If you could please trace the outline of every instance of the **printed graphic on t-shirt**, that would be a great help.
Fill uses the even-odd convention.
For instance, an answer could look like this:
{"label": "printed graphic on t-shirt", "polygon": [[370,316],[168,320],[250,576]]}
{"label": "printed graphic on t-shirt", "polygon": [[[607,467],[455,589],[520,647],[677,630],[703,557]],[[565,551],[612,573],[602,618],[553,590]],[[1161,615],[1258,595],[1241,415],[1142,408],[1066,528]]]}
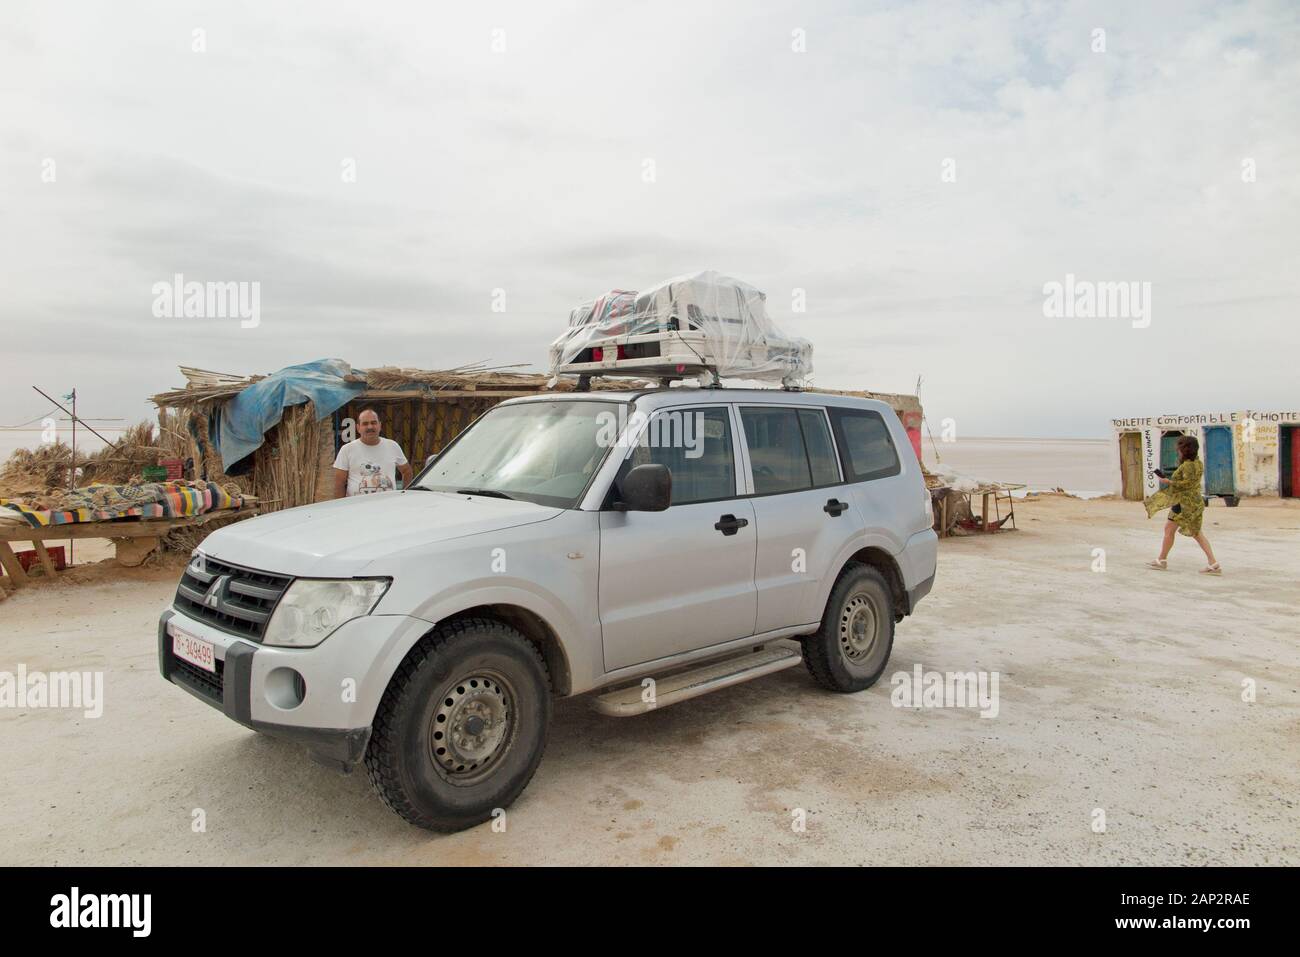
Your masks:
{"label": "printed graphic on t-shirt", "polygon": [[359,466],[361,474],[358,483],[357,494],[367,494],[391,490],[395,487],[394,482],[387,475],[382,465],[372,462],[361,462]]}

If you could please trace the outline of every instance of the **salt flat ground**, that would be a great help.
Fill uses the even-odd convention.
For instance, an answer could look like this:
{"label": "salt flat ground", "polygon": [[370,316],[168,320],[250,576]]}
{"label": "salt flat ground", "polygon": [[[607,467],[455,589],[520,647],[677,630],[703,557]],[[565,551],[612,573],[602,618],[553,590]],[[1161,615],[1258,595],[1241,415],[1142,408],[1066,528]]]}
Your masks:
{"label": "salt flat ground", "polygon": [[[312,762],[302,750],[246,731],[159,678],[155,660],[155,622],[172,595],[177,569],[73,572],[87,580],[37,584],[0,603],[0,670],[103,669],[106,709],[98,720],[71,711],[0,709],[0,864],[340,864],[706,864],[1300,864],[1300,628],[1300,507],[1275,501],[1207,510],[1207,528],[1227,571],[1220,580],[1198,575],[1199,551],[1181,539],[1164,574],[1141,566],[1155,551],[1160,526],[1132,503],[1047,497],[1018,506],[1019,533],[943,541],[935,592],[900,627],[886,679],[866,692],[844,697],[821,691],[797,668],[631,720],[596,716],[582,700],[560,701],[542,768],[497,833],[488,824],[451,837],[417,831],[381,807],[362,773],[345,776]],[[1000,713],[987,719],[971,709],[905,709],[892,706],[889,676],[919,664],[929,671],[999,671]],[[1105,548],[1106,571],[1093,572],[1093,548]],[[191,830],[195,808],[205,811],[206,831]],[[1242,701],[1243,679],[1254,681],[1255,701]],[[806,830],[793,829],[796,809],[806,811]],[[1105,812],[1105,833],[1093,831],[1097,808]]]}

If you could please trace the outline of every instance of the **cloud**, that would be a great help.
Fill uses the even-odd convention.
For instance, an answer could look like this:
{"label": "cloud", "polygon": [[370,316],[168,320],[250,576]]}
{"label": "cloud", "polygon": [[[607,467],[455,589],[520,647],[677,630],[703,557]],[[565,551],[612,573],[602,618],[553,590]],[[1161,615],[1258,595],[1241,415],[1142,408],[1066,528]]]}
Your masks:
{"label": "cloud", "polygon": [[[906,391],[924,373],[926,406],[936,418],[961,412],[965,434],[1105,434],[1109,416],[1159,409],[1289,405],[1300,283],[1291,264],[1300,178],[1300,39],[1294,9],[1284,4],[1068,4],[749,5],[660,4],[651,12],[592,3],[449,8],[313,4],[308,11],[246,4],[81,5],[73,15],[32,2],[11,5],[0,41],[0,136],[5,402],[24,402],[29,378],[60,388],[78,382],[101,414],[139,415],[145,396],[176,383],[176,364],[259,372],[327,353],[368,364],[446,366],[476,359],[540,364],[572,305],[612,287],[639,287],[684,271],[716,267],[765,288],[776,319],[815,342],[819,385]],[[264,321],[259,330],[152,318],[148,288],[178,272],[198,280],[262,282]],[[1152,327],[1042,318],[1042,285],[1065,276],[1153,283]],[[490,311],[494,289],[506,290],[507,313]],[[793,289],[805,290],[808,312],[792,313]],[[57,162],[57,182],[41,182],[45,159]],[[194,29],[205,30],[206,52],[192,52]],[[806,53],[791,50],[793,30],[804,30]],[[1106,30],[1106,52],[1093,52],[1095,29]]]}

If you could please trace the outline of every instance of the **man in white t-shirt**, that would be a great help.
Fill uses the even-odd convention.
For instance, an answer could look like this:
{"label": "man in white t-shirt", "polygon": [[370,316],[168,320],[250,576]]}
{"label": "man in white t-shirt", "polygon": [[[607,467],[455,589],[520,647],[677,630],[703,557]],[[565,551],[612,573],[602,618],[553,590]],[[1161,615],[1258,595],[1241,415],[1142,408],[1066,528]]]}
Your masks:
{"label": "man in white t-shirt", "polygon": [[413,471],[397,442],[380,436],[380,420],[374,409],[366,408],[357,418],[359,437],[341,447],[334,463],[334,497],[361,495],[396,489],[396,474],[400,472],[404,486],[411,482]]}

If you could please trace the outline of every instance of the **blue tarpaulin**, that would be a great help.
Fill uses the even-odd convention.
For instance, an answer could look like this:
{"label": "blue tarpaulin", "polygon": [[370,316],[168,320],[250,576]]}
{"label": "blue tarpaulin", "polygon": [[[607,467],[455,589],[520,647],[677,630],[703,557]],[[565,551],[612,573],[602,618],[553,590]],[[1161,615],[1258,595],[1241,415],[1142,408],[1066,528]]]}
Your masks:
{"label": "blue tarpaulin", "polygon": [[365,383],[345,381],[344,377],[352,373],[351,365],[341,359],[322,359],[285,368],[247,387],[221,408],[219,415],[210,420],[210,439],[220,452],[223,470],[229,472],[232,467],[262,445],[264,434],[281,421],[283,408],[313,401],[318,419],[330,415],[366,389]]}

